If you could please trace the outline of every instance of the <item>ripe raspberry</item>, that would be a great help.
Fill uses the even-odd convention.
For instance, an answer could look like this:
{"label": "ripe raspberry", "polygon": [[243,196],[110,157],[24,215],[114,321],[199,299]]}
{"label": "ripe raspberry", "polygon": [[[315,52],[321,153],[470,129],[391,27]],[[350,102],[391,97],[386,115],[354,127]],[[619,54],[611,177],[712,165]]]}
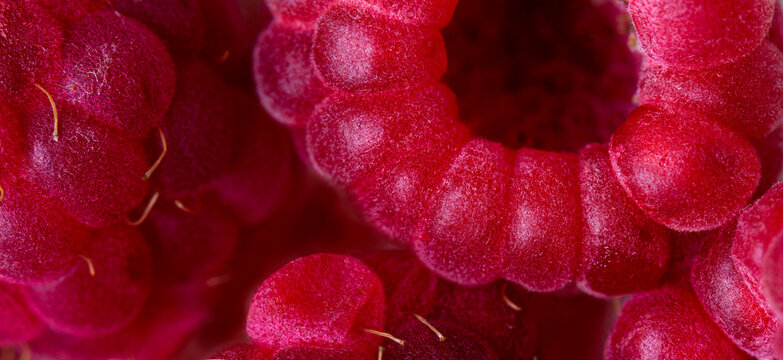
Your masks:
{"label": "ripe raspberry", "polygon": [[336,4],[320,17],[314,38],[313,51],[313,60],[318,71],[326,83],[333,87],[352,92],[375,92],[392,89],[413,87],[430,83],[441,77],[446,69],[446,54],[442,35],[434,29],[417,27],[386,16],[358,3]]}
{"label": "ripe raspberry", "polygon": [[135,137],[143,137],[154,127],[159,125],[172,99],[175,85],[175,74],[172,61],[161,40],[141,23],[118,13],[105,11],[82,18],[68,33],[64,45],[63,74],[58,87],[60,96],[70,103],[79,107],[82,111],[115,128],[123,130]]}
{"label": "ripe raspberry", "polygon": [[732,62],[746,55],[756,48],[769,31],[776,0],[736,0],[732,1],[714,0],[629,0],[628,11],[632,18],[643,48],[652,59],[677,67],[687,69],[704,68]]}
{"label": "ripe raspberry", "polygon": [[649,66],[644,70],[640,85],[640,97],[642,103],[665,108],[674,113],[685,112],[700,112],[746,136],[753,139],[762,138],[780,125],[783,118],[783,53],[770,42],[765,40],[761,45],[748,55],[734,62],[707,69],[685,70],[657,65]]}
{"label": "ripe raspberry", "polygon": [[624,305],[605,350],[605,357],[609,360],[632,359],[747,359],[751,358],[730,342],[704,312],[695,296],[690,291],[674,288],[665,288],[635,296]]}
{"label": "ripe raspberry", "polygon": [[31,340],[39,335],[45,330],[45,326],[30,308],[24,296],[23,289],[17,286],[0,282],[0,321],[3,325],[0,329],[0,346],[9,346]]}
{"label": "ripe raspberry", "polygon": [[599,145],[589,145],[580,152],[579,179],[585,226],[583,257],[583,273],[579,282],[580,287],[589,293],[608,296],[637,292],[657,288],[667,264],[670,252],[669,231],[653,221],[640,211],[626,193],[612,171],[607,148]]}
{"label": "ripe raspberry", "polygon": [[292,261],[263,282],[254,297],[248,316],[247,330],[251,339],[265,351],[277,351],[305,346],[317,346],[356,351],[365,354],[375,354],[380,339],[364,332],[363,329],[383,329],[385,305],[382,285],[377,277],[367,266],[352,258],[344,256],[323,254],[310,256]]}
{"label": "ripe raspberry", "polygon": [[0,57],[0,93],[5,101],[24,94],[32,89],[35,83],[49,83],[54,75],[58,71],[62,56],[61,49],[63,38],[62,29],[55,19],[45,8],[33,3],[17,0],[9,0],[0,3],[0,28],[2,32],[0,39],[0,48],[4,49]]}
{"label": "ripe raspberry", "polygon": [[680,231],[698,231],[716,228],[735,216],[754,192],[760,180],[760,159],[749,142],[738,134],[708,118],[694,114],[677,115],[645,106],[634,111],[629,118],[613,135],[609,149],[613,169],[620,182],[636,204],[652,218],[669,228]]}
{"label": "ripe raspberry", "polygon": [[50,328],[60,333],[83,337],[92,337],[109,334],[118,330],[132,322],[140,312],[150,293],[152,281],[152,261],[150,251],[141,234],[134,228],[123,226],[99,231],[81,253],[82,258],[66,274],[51,282],[30,286],[25,293],[32,308]]}
{"label": "ripe raspberry", "polygon": [[730,224],[714,232],[705,239],[699,254],[694,261],[691,277],[693,289],[709,316],[734,343],[749,354],[761,358],[774,356],[773,347],[774,334],[777,328],[777,321],[764,297],[759,281],[748,281],[741,275],[731,257],[731,245],[735,224]]}

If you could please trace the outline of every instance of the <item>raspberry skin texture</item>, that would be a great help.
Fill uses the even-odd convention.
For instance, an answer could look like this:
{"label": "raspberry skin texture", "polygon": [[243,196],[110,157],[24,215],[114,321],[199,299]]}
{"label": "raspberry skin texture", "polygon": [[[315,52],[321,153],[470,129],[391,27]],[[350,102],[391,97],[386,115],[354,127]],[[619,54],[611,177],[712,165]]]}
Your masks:
{"label": "raspberry skin texture", "polygon": [[306,139],[310,157],[316,166],[316,170],[332,182],[349,188],[366,177],[377,169],[384,167],[386,159],[402,156],[414,140],[419,138],[415,131],[422,131],[425,127],[421,123],[427,121],[437,124],[441,122],[447,123],[456,116],[456,104],[453,97],[444,86],[417,89],[401,90],[378,94],[359,95],[340,93],[325,100],[320,106],[307,125]]}
{"label": "raspberry skin texture", "polygon": [[0,282],[0,321],[3,325],[0,329],[0,346],[11,346],[31,340],[45,331],[45,326],[34,312],[30,308],[24,295],[23,288],[15,285]]}
{"label": "raspberry skin texture", "polygon": [[773,19],[771,29],[770,28],[769,40],[778,47],[779,50],[783,51],[783,6],[779,1],[776,5],[775,13]]}
{"label": "raspberry skin texture", "polygon": [[147,160],[147,153],[139,141],[129,137],[122,132],[108,127],[94,117],[66,104],[59,106],[59,141],[54,141],[52,137],[53,122],[51,105],[43,99],[31,108],[25,123],[25,165],[28,180],[46,196],[59,204],[64,211],[86,225],[94,227],[104,227],[119,222],[126,213],[141,203],[150,184],[142,179],[151,162]]}
{"label": "raspberry skin texture", "polygon": [[304,30],[274,21],[269,27],[259,38],[253,53],[253,65],[256,90],[262,105],[276,121],[289,126],[303,126],[312,114],[316,105],[332,92],[318,76],[311,58],[313,42],[313,30]]}
{"label": "raspberry skin texture", "polygon": [[[503,257],[504,278],[519,284],[532,291],[552,291],[562,288],[571,282],[579,272],[583,232],[583,225],[578,182],[578,166],[576,157],[569,154],[560,154],[529,149],[519,149],[515,155],[509,188],[508,203],[502,205],[509,214],[504,247],[500,251]],[[503,200],[488,200],[498,202]]]}
{"label": "raspberry skin texture", "polygon": [[387,13],[406,22],[429,28],[441,29],[445,27],[451,19],[457,4],[459,0],[367,0],[367,3],[379,6],[385,14]]}
{"label": "raspberry skin texture", "polygon": [[148,242],[154,255],[156,272],[156,283],[171,286],[199,279],[206,281],[210,277],[220,275],[226,268],[239,243],[240,226],[237,221],[226,208],[209,196],[205,195],[192,201],[199,204],[189,214],[169,203],[156,205],[150,214],[145,227]]}
{"label": "raspberry skin texture", "polygon": [[294,25],[301,28],[312,28],[317,20],[336,0],[268,0],[266,3],[276,20]]}
{"label": "raspberry skin texture", "polygon": [[[771,244],[767,251],[761,271],[761,276],[762,286],[765,292],[766,297],[772,309],[779,318],[783,313],[783,278],[781,270],[783,266],[783,237],[778,236]],[[780,328],[781,324],[779,324],[776,343],[776,354],[780,354],[779,350],[781,342]]]}
{"label": "raspberry skin texture", "polygon": [[645,215],[628,196],[612,172],[607,146],[592,144],[582,149],[579,154],[579,183],[585,227],[584,244],[582,255],[583,267],[578,284],[583,291],[598,296],[613,296],[651,290],[658,287],[668,264],[670,249],[669,231]]}
{"label": "raspberry skin texture", "polygon": [[226,347],[214,355],[210,357],[210,359],[231,360],[271,360],[272,356],[264,352],[254,344],[238,343],[237,344],[233,344]]}
{"label": "raspberry skin texture", "polygon": [[629,0],[628,11],[632,19],[643,48],[647,55],[655,61],[683,69],[694,69],[711,67],[732,62],[748,54],[757,47],[768,33],[772,20],[776,0]]}
{"label": "raspberry skin texture", "polygon": [[750,356],[746,355],[727,339],[705,313],[695,296],[687,290],[676,288],[665,288],[635,296],[624,305],[605,349],[605,359],[610,360],[635,359],[663,359],[667,360],[682,359],[714,359],[751,360]]}
{"label": "raspberry skin texture", "polygon": [[3,186],[5,194],[0,205],[0,260],[0,281],[24,285],[47,282],[58,278],[76,262],[76,255],[89,240],[89,230],[66,215],[57,207],[34,191],[29,184],[20,181],[11,183],[4,181]]}
{"label": "raspberry skin texture", "polygon": [[63,73],[58,86],[60,97],[107,124],[138,138],[144,137],[152,128],[159,125],[172,100],[176,81],[173,61],[161,40],[142,23],[115,12],[103,11],[83,18],[70,29],[63,45]]}
{"label": "raspberry skin texture", "polygon": [[674,115],[651,107],[640,107],[631,114],[626,122],[618,128],[612,136],[609,147],[610,158],[614,172],[628,194],[647,215],[668,228],[679,231],[699,231],[717,228],[738,214],[754,192],[760,180],[760,161],[755,150],[747,140],[735,132],[711,119],[695,114]]}
{"label": "raspberry skin texture", "polygon": [[464,285],[479,285],[488,283],[496,279],[501,275],[502,263],[501,255],[507,230],[502,226],[504,222],[504,206],[508,191],[508,180],[511,172],[510,168],[512,153],[500,145],[483,139],[475,139],[467,143],[460,151],[452,162],[430,204],[430,208],[421,221],[423,232],[414,242],[413,247],[420,260],[441,277]]}
{"label": "raspberry skin texture", "polygon": [[[407,90],[363,97],[355,97],[351,102],[359,105],[354,108],[325,105],[321,114],[326,117],[328,106],[330,117],[338,121],[311,133],[313,138],[338,138],[340,142],[324,140],[330,144],[330,149],[327,153],[330,159],[345,160],[340,154],[355,154],[356,164],[366,164],[361,168],[350,163],[340,164],[348,169],[352,166],[360,171],[348,185],[350,195],[362,212],[364,218],[382,232],[401,243],[409,245],[419,236],[419,223],[451,162],[459,150],[469,139],[469,132],[464,127],[458,126],[456,101],[453,94],[443,86],[413,90]],[[380,136],[373,138],[370,129],[383,129]],[[313,159],[327,165],[335,162],[317,157]],[[339,100],[338,105],[349,104],[347,100]],[[341,171],[330,171],[338,176]],[[317,144],[313,149],[320,149]]]}
{"label": "raspberry skin texture", "polygon": [[26,289],[26,296],[32,308],[50,328],[58,332],[79,337],[92,337],[110,334],[131,323],[141,311],[150,293],[152,285],[152,260],[150,249],[137,229],[126,226],[119,226],[98,231],[80,254],[90,260],[94,275],[85,261],[79,261],[63,276],[49,283],[34,285]]}
{"label": "raspberry skin texture", "polygon": [[63,31],[60,25],[52,15],[43,7],[26,1],[12,0],[0,2],[0,48],[4,49],[0,57],[0,93],[5,101],[21,96],[27,91],[31,89],[35,83],[45,83],[55,77],[60,65],[62,57],[61,47],[63,40]]}
{"label": "raspberry skin texture", "polygon": [[769,247],[779,238],[783,237],[783,183],[777,183],[767,193],[741,213],[738,219],[737,229],[733,241],[731,254],[739,271],[749,279],[758,282],[761,278],[763,266]]}
{"label": "raspberry skin texture", "polygon": [[192,61],[179,64],[178,71],[180,78],[175,96],[170,108],[163,121],[162,129],[168,145],[168,150],[157,172],[157,183],[160,187],[161,195],[174,200],[194,196],[222,176],[227,169],[234,154],[234,145],[239,117],[240,100],[235,96],[236,89],[228,87],[216,71],[203,61]]}
{"label": "raspberry skin texture", "polygon": [[777,321],[764,296],[760,283],[756,281],[746,281],[740,273],[731,257],[731,243],[736,224],[729,224],[709,234],[704,240],[691,270],[691,282],[693,289],[709,316],[728,337],[739,347],[750,355],[761,358],[774,357],[773,346],[775,332],[777,328]]}
{"label": "raspberry skin texture", "polygon": [[253,298],[248,316],[247,331],[251,339],[265,351],[279,352],[289,348],[312,346],[347,349],[366,355],[376,353],[380,339],[366,333],[361,329],[383,329],[385,321],[385,297],[380,279],[365,264],[353,258],[341,255],[317,254],[291,261],[264,281]]}
{"label": "raspberry skin texture", "polygon": [[314,36],[313,53],[313,61],[322,79],[332,87],[351,92],[377,92],[386,90],[412,87],[434,82],[444,74],[446,69],[446,52],[442,35],[437,30],[414,26],[386,16],[358,3],[336,4],[319,19],[318,26]]}
{"label": "raspberry skin texture", "polygon": [[783,53],[769,41],[764,40],[761,45],[748,55],[734,62],[707,69],[686,70],[658,65],[652,65],[643,70],[640,86],[640,97],[641,103],[665,108],[674,113],[685,112],[698,112],[706,115],[751,139],[761,139],[779,126],[783,117]]}
{"label": "raspberry skin texture", "polygon": [[471,331],[462,328],[453,322],[449,321],[434,320],[429,322],[444,335],[445,340],[440,341],[433,332],[429,331],[418,321],[411,316],[404,324],[393,330],[396,336],[406,339],[405,346],[399,346],[388,341],[385,347],[388,348],[388,358],[403,360],[426,359],[461,359],[496,360],[500,359],[489,344]]}

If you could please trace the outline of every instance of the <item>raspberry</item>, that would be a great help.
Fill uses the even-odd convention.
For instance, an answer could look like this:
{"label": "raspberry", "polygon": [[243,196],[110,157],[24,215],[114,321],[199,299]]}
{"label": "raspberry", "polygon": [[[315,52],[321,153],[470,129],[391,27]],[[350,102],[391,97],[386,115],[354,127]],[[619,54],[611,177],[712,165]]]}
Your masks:
{"label": "raspberry", "polygon": [[735,225],[730,224],[709,235],[704,241],[701,249],[693,264],[691,279],[694,291],[710,317],[718,326],[738,346],[752,356],[761,357],[773,357],[773,340],[777,325],[777,321],[765,299],[759,283],[746,281],[738,270],[731,257],[731,243]]}
{"label": "raspberry", "polygon": [[58,278],[76,262],[76,256],[88,239],[88,229],[76,222],[34,191],[25,182],[3,182],[4,195],[0,204],[0,231],[3,235],[0,239],[0,249],[0,278],[4,281],[20,284],[42,283]]}
{"label": "raspberry", "polygon": [[0,346],[7,346],[28,341],[38,336],[45,330],[45,326],[30,308],[24,296],[23,289],[17,286],[0,282],[0,321],[4,325],[0,329]]}
{"label": "raspberry", "polygon": [[[782,264],[781,257],[783,254],[783,243],[779,235],[770,245],[767,250],[761,273],[762,285],[765,291],[766,297],[772,309],[779,318],[783,312],[783,294],[781,284],[782,279],[780,269]],[[781,342],[780,324],[779,323],[776,338],[776,354],[780,354],[779,350]]]}
{"label": "raspberry", "polygon": [[501,199],[505,199],[508,193],[507,180],[510,174],[511,153],[498,144],[481,139],[476,139],[469,142],[460,150],[431,201],[430,208],[421,223],[424,229],[422,235],[413,243],[414,251],[427,266],[440,276],[464,285],[486,284],[496,279],[501,273],[501,251],[507,230],[501,226],[504,218]]}
{"label": "raspberry", "polygon": [[42,7],[49,10],[59,23],[65,27],[69,28],[80,19],[90,14],[103,10],[108,10],[112,2],[104,0],[72,0],[67,2],[63,2],[58,0],[32,0]]}
{"label": "raspberry", "polygon": [[635,296],[624,305],[605,350],[605,358],[609,360],[632,359],[748,359],[750,358],[731,343],[709,318],[694,295],[686,290],[674,288],[665,288]]}
{"label": "raspberry", "polygon": [[300,27],[310,27],[335,0],[267,0],[267,4],[276,19],[283,22],[296,24]]}
{"label": "raspberry", "polygon": [[463,359],[494,360],[501,359],[484,340],[471,332],[462,328],[456,324],[445,321],[432,321],[431,325],[441,333],[444,338],[440,340],[433,332],[429,332],[422,328],[422,324],[414,318],[409,318],[407,322],[397,328],[395,332],[398,336],[407,340],[404,346],[389,345],[388,358],[403,360],[426,359]]}
{"label": "raspberry", "polygon": [[629,0],[628,10],[645,51],[652,59],[677,67],[687,69],[704,68],[732,62],[746,55],[756,48],[769,31],[776,0],[737,0],[733,1],[715,0]]}
{"label": "raspberry", "polygon": [[307,359],[318,360],[361,360],[367,358],[350,350],[310,346],[302,346],[283,349],[275,354],[274,360],[303,360]]}
{"label": "raspberry", "polygon": [[[468,134],[464,128],[456,127],[456,105],[453,94],[443,87],[397,91],[381,96],[375,95],[334,97],[326,100],[308,126],[310,137],[309,146],[313,151],[314,160],[340,184],[347,185],[364,216],[379,229],[400,243],[411,244],[418,235],[418,225],[452,158],[468,140]],[[382,136],[373,139],[371,131],[378,131]]]}
{"label": "raspberry", "polygon": [[521,148],[515,155],[513,172],[511,179],[508,204],[503,205],[509,213],[509,221],[504,248],[501,252],[503,256],[504,277],[534,291],[552,291],[563,287],[573,280],[579,270],[583,231],[582,213],[579,198],[577,159],[573,155],[559,154]]}
{"label": "raspberry", "polygon": [[313,32],[309,30],[303,30],[283,24],[273,23],[259,38],[254,51],[254,72],[257,91],[261,103],[270,114],[274,118],[279,122],[288,125],[303,125],[312,113],[314,108],[330,91],[318,77],[310,56],[313,43]]}
{"label": "raspberry", "polygon": [[[247,332],[252,340],[264,350],[277,351],[304,346],[317,346],[357,351],[366,354],[374,354],[379,339],[361,330],[383,328],[385,304],[382,286],[379,279],[367,266],[352,258],[338,255],[313,255],[290,262],[262,283],[255,295],[248,316]],[[316,288],[320,293],[313,292]],[[330,309],[325,314],[324,309]]]}
{"label": "raspberry", "polygon": [[203,62],[190,62],[179,65],[178,70],[180,80],[177,85],[177,91],[162,126],[169,147],[158,172],[158,181],[163,196],[176,199],[192,196],[222,175],[227,168],[234,153],[233,143],[235,139],[236,125],[239,119],[237,101],[232,95],[232,91],[223,81],[216,72]]}
{"label": "raspberry", "polygon": [[210,357],[210,359],[233,360],[258,360],[271,359],[271,357],[266,354],[259,348],[253,344],[238,343],[229,346],[223,349],[214,355]]}
{"label": "raspberry", "polygon": [[771,27],[769,36],[769,40],[773,43],[783,52],[783,8],[779,1],[776,5],[776,8]]}
{"label": "raspberry", "polygon": [[[443,321],[451,329],[455,325],[462,329],[456,332],[467,334],[489,344],[488,350],[504,359],[530,359],[535,351],[536,337],[535,323],[532,318],[533,311],[527,309],[528,295],[507,283],[494,283],[477,287],[468,287],[456,285],[440,279],[407,253],[400,251],[383,251],[370,254],[366,260],[375,270],[382,279],[388,303],[387,318],[387,329],[396,336],[405,339],[409,338],[399,334],[400,330],[413,326],[422,327],[421,321],[411,316],[411,312],[431,321]],[[413,336],[429,338],[431,333]],[[397,346],[390,344],[389,348]],[[429,344],[426,348],[436,344]]]}
{"label": "raspberry", "polygon": [[114,333],[96,337],[74,337],[48,331],[30,343],[34,358],[73,359],[96,360],[125,358],[148,359],[165,359],[172,358],[185,342],[192,337],[206,315],[204,309],[194,305],[153,293],[142,312],[133,323]]}
{"label": "raspberry", "polygon": [[[103,227],[116,223],[130,210],[139,204],[144,198],[148,185],[142,178],[150,165],[146,158],[146,152],[139,141],[124,136],[121,132],[102,125],[95,118],[67,105],[59,107],[59,125],[52,122],[52,107],[42,99],[31,108],[29,117],[24,121],[26,157],[25,166],[29,180],[51,199],[55,199],[67,213],[81,222],[94,227]],[[54,126],[59,130],[59,141],[53,141],[52,130]]]}
{"label": "raspberry", "polygon": [[172,61],[161,40],[141,23],[118,13],[105,11],[85,17],[71,28],[64,43],[63,74],[58,87],[61,97],[97,119],[113,127],[126,131],[134,137],[143,137],[154,127],[160,124],[174,94],[175,74]]}
{"label": "raspberry", "polygon": [[425,0],[415,1],[407,0],[403,1],[391,0],[371,0],[367,3],[378,5],[384,10],[390,12],[395,17],[402,18],[404,21],[428,27],[441,28],[445,27],[451,19],[452,15],[457,4],[457,0]]}
{"label": "raspberry", "polygon": [[757,187],[760,176],[760,159],[749,142],[738,134],[708,118],[694,114],[675,115],[649,107],[641,107],[633,112],[628,119],[612,136],[609,151],[613,169],[620,182],[637,205],[656,221],[672,229],[680,231],[696,231],[716,228],[735,216],[746,203]]}
{"label": "raspberry", "polygon": [[17,174],[20,170],[20,163],[23,156],[23,138],[22,134],[23,130],[20,122],[21,118],[19,112],[12,106],[1,100],[0,101],[0,156],[4,159],[0,166],[0,173],[4,177],[10,177],[10,174]]}
{"label": "raspberry", "polygon": [[336,4],[321,16],[314,36],[313,59],[317,70],[327,84],[340,89],[353,92],[376,92],[391,89],[404,88],[431,83],[441,77],[446,70],[446,54],[442,35],[434,29],[422,28],[401,22],[356,3]]}
{"label": "raspberry", "polygon": [[156,282],[167,285],[180,284],[196,279],[204,281],[214,276],[221,275],[238,246],[240,228],[238,223],[222,205],[208,197],[203,197],[196,200],[198,204],[189,214],[170,204],[160,204],[150,214],[146,227],[149,231],[148,241],[153,252],[156,265]]}
{"label": "raspberry", "polygon": [[707,69],[685,70],[657,65],[648,66],[644,71],[640,86],[640,97],[642,103],[666,108],[673,113],[688,112],[700,112],[750,138],[759,138],[763,137],[779,126],[783,115],[783,53],[766,39],[755,51],[735,62]]}
{"label": "raspberry", "polygon": [[781,203],[783,199],[783,182],[772,187],[768,192],[751,206],[745,209],[739,217],[736,233],[734,236],[731,254],[739,271],[748,278],[756,282],[760,281],[764,260],[770,246],[783,235],[783,207]]}
{"label": "raspberry", "polygon": [[59,69],[60,62],[62,57],[61,46],[63,39],[62,29],[55,19],[45,8],[33,3],[16,0],[10,0],[0,3],[0,27],[2,31],[0,38],[0,48],[4,49],[0,57],[0,93],[6,102],[10,98],[24,95],[26,91],[32,89],[35,83],[48,83]]}
{"label": "raspberry", "polygon": [[583,258],[583,272],[579,284],[581,288],[589,293],[612,296],[657,288],[667,264],[670,250],[669,233],[666,229],[655,223],[639,210],[625,192],[612,171],[607,148],[599,145],[589,145],[580,152],[579,179],[585,226]]}
{"label": "raspberry", "polygon": [[52,282],[31,286],[26,293],[32,308],[50,328],[61,333],[84,337],[92,337],[111,333],[131,323],[141,310],[150,292],[152,280],[152,262],[150,251],[141,234],[132,227],[116,227],[99,231],[82,252],[84,261],[80,261],[67,273]]}

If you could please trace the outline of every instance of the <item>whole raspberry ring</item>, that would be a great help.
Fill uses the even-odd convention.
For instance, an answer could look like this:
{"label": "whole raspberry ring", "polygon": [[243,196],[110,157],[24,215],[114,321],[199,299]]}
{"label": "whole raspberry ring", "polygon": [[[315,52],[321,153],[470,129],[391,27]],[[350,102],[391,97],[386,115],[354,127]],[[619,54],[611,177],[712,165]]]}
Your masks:
{"label": "whole raspberry ring", "polygon": [[[502,277],[536,291],[552,291],[575,280],[585,290],[605,296],[656,287],[669,254],[669,230],[698,231],[717,228],[735,216],[756,190],[762,168],[752,143],[776,129],[783,112],[783,54],[768,40],[775,0],[631,0],[627,5],[631,18],[614,2],[579,0],[493,2],[444,0],[269,0],[274,20],[258,40],[254,66],[259,99],[274,118],[290,127],[305,157],[318,172],[347,190],[366,218],[382,232],[414,249],[420,259],[439,275],[462,284],[483,284]],[[639,97],[643,104],[632,112],[641,59],[627,44],[635,39],[630,19],[636,27],[646,57]]]}

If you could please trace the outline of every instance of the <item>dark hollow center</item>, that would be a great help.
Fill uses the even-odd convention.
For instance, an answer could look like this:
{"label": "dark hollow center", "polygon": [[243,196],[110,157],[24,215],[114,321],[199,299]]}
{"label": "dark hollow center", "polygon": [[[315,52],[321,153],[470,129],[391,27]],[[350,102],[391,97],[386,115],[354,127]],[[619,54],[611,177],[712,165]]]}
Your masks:
{"label": "dark hollow center", "polygon": [[615,0],[460,0],[451,23],[444,31],[450,66],[443,80],[457,93],[462,120],[478,135],[513,148],[530,147],[544,150],[575,151],[590,142],[606,142],[615,128],[624,121],[633,106],[632,99],[636,91],[640,58],[627,46],[630,21]]}

